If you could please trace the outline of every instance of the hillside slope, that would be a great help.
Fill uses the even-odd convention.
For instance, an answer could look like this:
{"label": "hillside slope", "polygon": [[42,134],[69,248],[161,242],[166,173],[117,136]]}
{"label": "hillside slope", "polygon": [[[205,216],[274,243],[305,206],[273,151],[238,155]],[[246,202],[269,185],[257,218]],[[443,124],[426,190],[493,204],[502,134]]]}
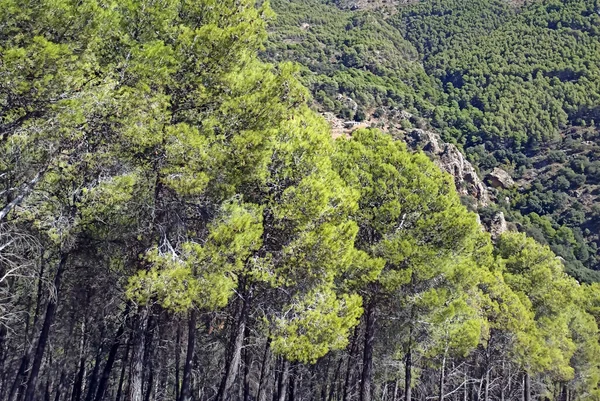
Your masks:
{"label": "hillside slope", "polygon": [[600,122],[600,6],[597,0],[547,0],[524,4],[495,0],[388,2],[367,5],[334,3],[318,0],[275,0],[272,5],[278,16],[270,26],[270,40],[262,56],[271,61],[292,60],[302,65],[302,80],[311,89],[317,110],[333,113],[343,120],[353,120],[385,129],[396,135],[408,132],[414,127],[437,131],[445,141],[457,145],[476,166],[482,179],[496,168],[507,171],[515,182],[513,186],[491,190],[496,202],[478,210],[484,220],[502,210],[515,226],[542,243],[546,243],[564,259],[569,272],[580,280],[595,281],[599,280],[600,259],[598,255],[600,216],[600,150],[596,144],[600,135],[595,123]]}

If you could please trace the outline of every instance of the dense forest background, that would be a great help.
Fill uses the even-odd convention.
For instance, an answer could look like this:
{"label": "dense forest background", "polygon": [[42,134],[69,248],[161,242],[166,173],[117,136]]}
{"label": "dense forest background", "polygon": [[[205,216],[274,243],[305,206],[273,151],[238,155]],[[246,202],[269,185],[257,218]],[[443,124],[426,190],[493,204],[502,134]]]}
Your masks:
{"label": "dense forest background", "polygon": [[[425,1],[413,4],[298,1],[255,4],[253,0],[0,0],[0,399],[11,401],[193,400],[224,401],[600,400],[600,286],[597,275],[595,187],[599,8],[594,2],[546,0],[524,4],[484,1]],[[494,191],[495,202],[484,207],[459,195],[453,177],[439,169],[426,152],[410,149],[402,139],[415,127],[434,131],[463,150],[483,174],[500,166],[515,177],[515,186]],[[480,224],[501,209],[512,219],[514,230],[491,237]],[[318,112],[371,125],[334,139],[330,125]]]}
{"label": "dense forest background", "polygon": [[288,1],[276,0],[272,3],[278,17],[271,27],[265,58],[272,61],[293,60],[303,65],[303,82],[311,89],[318,108],[348,120],[366,121],[373,126],[387,126],[390,119],[399,120],[401,130],[408,132],[412,127],[436,130],[447,141],[458,145],[478,168],[482,177],[497,167],[506,170],[517,182],[513,188],[500,188],[495,205],[479,211],[484,219],[498,209],[523,231],[561,256],[571,274],[583,281],[600,281],[598,253],[599,237],[600,152],[596,123],[600,121],[600,3],[595,0],[513,2],[502,0],[486,0],[402,2],[354,1],[339,3],[317,0]]}

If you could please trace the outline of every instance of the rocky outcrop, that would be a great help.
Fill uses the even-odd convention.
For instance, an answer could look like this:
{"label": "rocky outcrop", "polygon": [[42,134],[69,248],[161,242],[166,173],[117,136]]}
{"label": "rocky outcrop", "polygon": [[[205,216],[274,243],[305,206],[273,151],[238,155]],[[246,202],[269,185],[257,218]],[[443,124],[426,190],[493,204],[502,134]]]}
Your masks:
{"label": "rocky outcrop", "polygon": [[491,236],[492,240],[496,241],[504,232],[508,231],[508,227],[503,212],[496,212],[492,217],[488,223],[486,227]]}
{"label": "rocky outcrop", "polygon": [[487,206],[490,202],[490,197],[487,188],[478,175],[472,164],[469,162],[455,145],[446,143],[435,133],[419,129],[415,129],[406,135],[406,141],[409,147],[413,149],[420,149],[432,155],[435,163],[443,170],[451,174],[455,179],[457,191],[461,194],[473,197],[477,202],[479,206]]}
{"label": "rocky outcrop", "polygon": [[351,110],[355,112],[358,110],[358,106],[357,102],[350,97],[342,94],[338,94],[337,96],[337,100],[341,102],[344,106]]}
{"label": "rocky outcrop", "polygon": [[496,188],[500,188],[507,189],[513,187],[515,184],[513,180],[509,174],[504,170],[500,168],[496,167],[486,176],[486,180],[492,187]]}

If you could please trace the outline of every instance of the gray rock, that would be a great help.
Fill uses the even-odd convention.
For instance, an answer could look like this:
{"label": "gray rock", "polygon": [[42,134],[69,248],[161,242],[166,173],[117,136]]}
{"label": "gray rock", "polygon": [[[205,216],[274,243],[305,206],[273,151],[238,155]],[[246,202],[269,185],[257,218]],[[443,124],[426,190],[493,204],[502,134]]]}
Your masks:
{"label": "gray rock", "polygon": [[492,187],[497,188],[502,188],[507,189],[513,187],[515,184],[513,180],[508,173],[504,170],[500,168],[496,167],[493,171],[486,176],[486,180]]}
{"label": "gray rock", "polygon": [[489,221],[488,231],[491,235],[492,240],[496,241],[504,232],[508,231],[508,227],[503,212],[496,212],[493,216],[490,222]]}
{"label": "gray rock", "polygon": [[419,129],[414,129],[405,138],[408,145],[411,149],[421,149],[429,153],[433,156],[434,162],[444,171],[448,172],[454,177],[456,188],[459,194],[473,197],[477,202],[479,206],[487,206],[490,202],[490,197],[487,188],[481,180],[473,166],[464,156],[455,145],[443,142],[439,135],[435,133]]}

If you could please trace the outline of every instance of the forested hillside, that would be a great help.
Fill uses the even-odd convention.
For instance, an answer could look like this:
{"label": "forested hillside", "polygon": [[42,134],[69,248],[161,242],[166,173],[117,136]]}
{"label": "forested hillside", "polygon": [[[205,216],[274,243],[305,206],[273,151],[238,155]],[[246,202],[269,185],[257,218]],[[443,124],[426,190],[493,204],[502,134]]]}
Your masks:
{"label": "forested hillside", "polygon": [[[515,187],[499,189],[493,209],[501,209],[518,228],[550,248],[564,259],[570,273],[584,281],[600,281],[598,255],[600,214],[598,209],[600,153],[596,123],[600,118],[600,4],[595,0],[512,2],[501,0],[432,0],[361,10],[361,2],[341,10],[334,4],[315,0],[288,1],[276,0],[272,4],[279,17],[270,27],[270,40],[264,55],[269,61],[293,60],[304,66],[303,81],[311,90],[319,110],[333,112],[343,119],[366,120],[372,125],[386,127],[395,118],[405,133],[414,127],[437,130],[446,141],[457,144],[478,168],[482,177],[497,167],[504,169],[517,181]],[[482,217],[493,215],[493,210],[480,210]]]}
{"label": "forested hillside", "polygon": [[[561,89],[579,94],[576,80],[540,73],[551,85],[522,86],[545,94],[554,87],[556,108],[541,108],[538,114],[558,112],[562,120],[555,133],[524,141],[512,129],[520,124],[529,130],[530,115],[510,113],[516,120],[500,130],[497,101],[469,107],[468,97],[502,90],[502,61],[489,85],[467,85],[467,72],[443,78],[436,65],[476,68],[469,53],[447,55],[449,47],[481,40],[490,32],[505,40],[500,30],[508,20],[535,25],[554,16],[587,38],[595,38],[596,16],[573,17],[585,3],[573,1],[562,13],[536,5],[525,12],[503,3],[457,3],[455,12],[430,3],[414,4],[385,15],[318,3],[275,4],[278,20],[269,4],[245,0],[0,0],[0,401],[118,401],[271,401],[590,400],[600,400],[600,284],[580,282],[565,272],[564,262],[592,264],[593,244],[583,242],[582,223],[562,222],[564,212],[528,211],[535,197],[548,196],[545,181],[560,183],[551,173],[589,177],[594,153],[574,152],[580,134],[595,137],[593,87],[576,101],[589,108],[570,115]],[[464,205],[451,176],[438,168],[425,152],[411,150],[400,138],[413,124],[436,131],[461,146],[477,163],[483,156],[508,169],[511,156],[523,155],[523,178],[539,163],[550,166],[530,187],[499,192],[495,198],[510,197],[510,203],[477,210],[483,219],[497,207],[503,208],[528,233],[506,232],[492,241],[473,210]],[[394,109],[406,121],[393,133],[368,127],[334,140],[329,124],[316,110],[374,122],[389,130]],[[588,212],[574,207],[574,193],[563,187],[565,213]],[[544,146],[566,131],[570,136],[548,152]],[[593,46],[593,39],[576,39],[573,47]],[[593,62],[581,61],[593,83]]]}

